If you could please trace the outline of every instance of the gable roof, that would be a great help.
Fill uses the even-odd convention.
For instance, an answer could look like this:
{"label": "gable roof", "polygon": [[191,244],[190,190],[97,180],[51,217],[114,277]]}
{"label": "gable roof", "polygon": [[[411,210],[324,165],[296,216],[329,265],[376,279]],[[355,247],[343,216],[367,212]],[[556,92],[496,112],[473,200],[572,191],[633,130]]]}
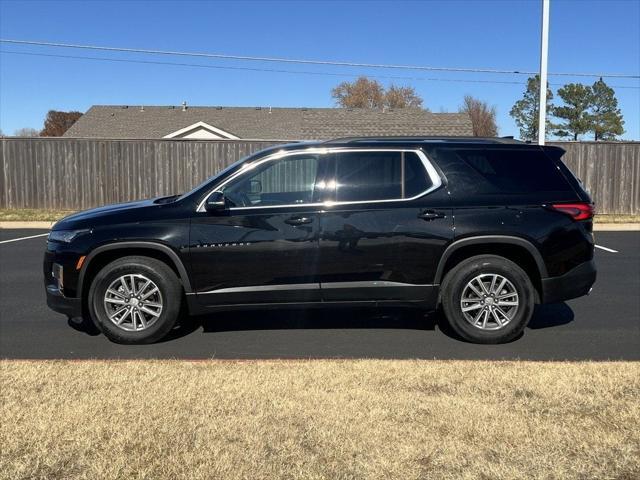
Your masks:
{"label": "gable roof", "polygon": [[189,138],[189,135],[196,133],[205,132],[209,134],[210,138],[227,139],[237,139],[239,138],[225,131],[201,121],[200,121],[164,136],[163,138],[171,139],[172,138]]}
{"label": "gable roof", "polygon": [[187,131],[196,124],[201,123],[242,139],[305,140],[320,140],[348,136],[404,135],[409,136],[469,136],[473,134],[469,115],[459,113],[433,113],[417,108],[391,109],[386,111],[370,109],[316,108],[208,107],[204,107],[138,106],[114,106],[98,105],[92,107],[65,133],[64,137],[89,138],[140,138],[149,139],[166,137],[182,130]]}

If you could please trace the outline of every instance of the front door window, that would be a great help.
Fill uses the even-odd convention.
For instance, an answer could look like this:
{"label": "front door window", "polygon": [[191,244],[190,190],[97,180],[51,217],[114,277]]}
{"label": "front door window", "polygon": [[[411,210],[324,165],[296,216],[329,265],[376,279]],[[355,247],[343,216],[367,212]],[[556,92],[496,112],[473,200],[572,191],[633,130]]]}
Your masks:
{"label": "front door window", "polygon": [[268,161],[256,167],[254,172],[245,174],[227,184],[223,189],[226,199],[231,203],[231,207],[260,207],[307,204],[316,201],[315,187],[319,166],[319,155],[295,155],[283,159]]}

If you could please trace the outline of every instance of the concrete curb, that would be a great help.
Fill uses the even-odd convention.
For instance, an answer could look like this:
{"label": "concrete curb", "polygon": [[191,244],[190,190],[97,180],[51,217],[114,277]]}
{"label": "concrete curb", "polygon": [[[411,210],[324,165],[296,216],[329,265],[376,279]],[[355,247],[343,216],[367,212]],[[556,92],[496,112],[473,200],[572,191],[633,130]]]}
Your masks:
{"label": "concrete curb", "polygon": [[[56,222],[54,221],[0,221],[0,229],[50,229]],[[594,231],[640,231],[640,223],[594,223]]]}

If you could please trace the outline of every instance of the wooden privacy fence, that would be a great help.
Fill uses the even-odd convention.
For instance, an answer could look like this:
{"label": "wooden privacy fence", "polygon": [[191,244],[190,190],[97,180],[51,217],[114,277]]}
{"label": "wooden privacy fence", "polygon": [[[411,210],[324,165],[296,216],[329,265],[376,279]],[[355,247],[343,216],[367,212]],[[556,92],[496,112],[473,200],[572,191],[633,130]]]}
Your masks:
{"label": "wooden privacy fence", "polygon": [[[5,138],[1,140],[0,161],[0,208],[66,209],[78,210],[106,204],[185,192],[231,163],[253,152],[284,142],[272,141],[205,141],[38,138]],[[599,213],[616,214],[640,214],[640,142],[561,142],[549,144],[561,146],[567,151],[563,159],[567,165],[583,182],[594,198]]]}
{"label": "wooden privacy fence", "polygon": [[2,155],[1,162],[3,174],[0,180],[0,208],[66,209],[77,210],[107,204],[186,192],[226,166],[249,154],[280,142],[232,141],[192,141],[142,140],[3,138],[2,143]]}
{"label": "wooden privacy fence", "polygon": [[567,151],[561,159],[582,182],[593,198],[596,206],[597,213],[608,214],[640,214],[640,142],[552,142],[548,145],[560,146]]}

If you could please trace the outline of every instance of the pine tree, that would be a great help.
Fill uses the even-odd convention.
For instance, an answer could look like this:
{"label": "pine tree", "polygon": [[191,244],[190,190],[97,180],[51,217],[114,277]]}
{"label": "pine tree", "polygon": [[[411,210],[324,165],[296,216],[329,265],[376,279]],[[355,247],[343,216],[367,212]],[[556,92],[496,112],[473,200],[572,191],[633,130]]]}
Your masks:
{"label": "pine tree", "polygon": [[[510,112],[520,130],[520,137],[524,140],[536,140],[538,136],[538,118],[539,94],[540,82],[539,75],[528,78],[527,87],[522,99],[517,101],[512,108]],[[547,84],[547,111],[550,111],[552,107],[551,102],[553,95]],[[546,123],[547,127],[546,132],[551,128],[551,122],[547,119]]]}
{"label": "pine tree", "polygon": [[592,94],[592,98],[591,107],[589,115],[591,124],[590,130],[594,132],[594,138],[596,141],[601,140],[611,140],[625,132],[623,128],[624,122],[621,111],[618,107],[618,102],[615,96],[615,92],[601,78],[591,86]]}
{"label": "pine tree", "polygon": [[589,111],[592,104],[593,93],[591,87],[576,83],[570,83],[557,90],[557,94],[562,100],[565,105],[559,106],[554,106],[552,110],[553,115],[565,121],[564,122],[553,126],[555,135],[562,137],[573,137],[574,142],[578,140],[579,135],[586,133],[591,130],[591,118]]}

